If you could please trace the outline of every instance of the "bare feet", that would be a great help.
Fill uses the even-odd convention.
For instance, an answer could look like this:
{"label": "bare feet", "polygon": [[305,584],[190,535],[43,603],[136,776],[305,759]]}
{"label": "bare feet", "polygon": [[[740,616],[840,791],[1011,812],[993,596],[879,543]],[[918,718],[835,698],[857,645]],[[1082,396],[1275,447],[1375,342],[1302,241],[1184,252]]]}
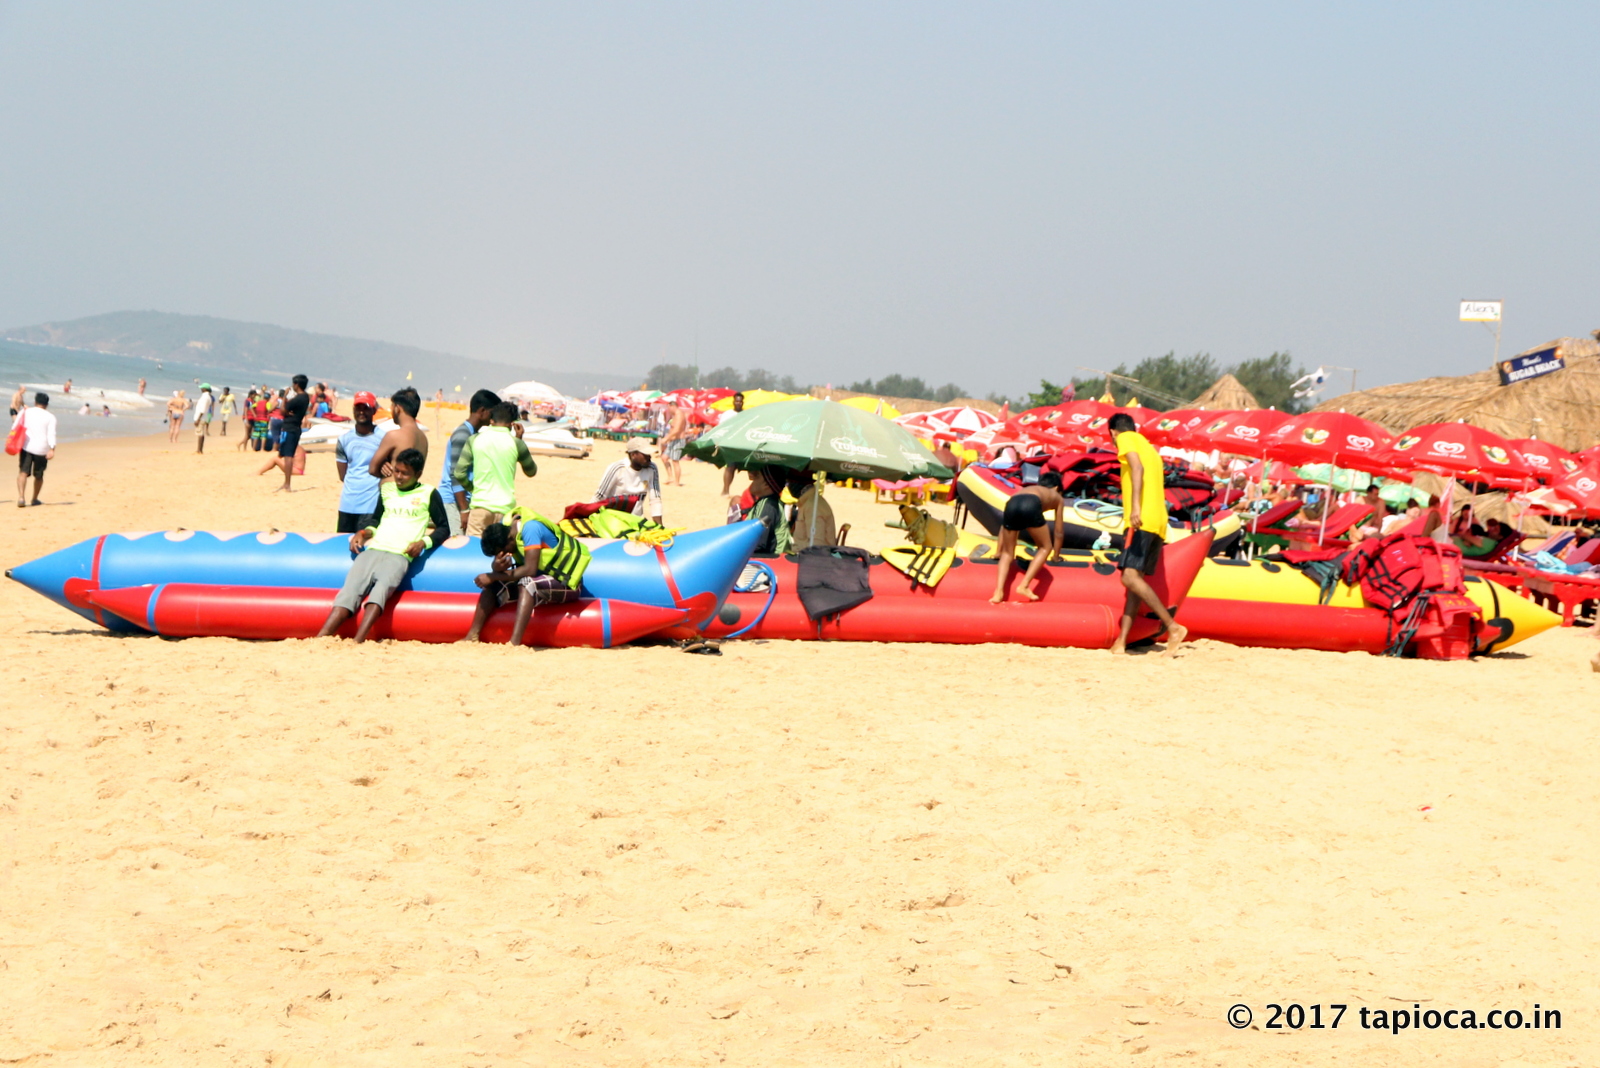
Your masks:
{"label": "bare feet", "polygon": [[480,635],[476,633],[469,633],[462,638],[458,640],[458,644],[468,643],[469,644],[474,644],[481,641]]}
{"label": "bare feet", "polygon": [[1597,654],[1590,662],[1592,671],[1600,673],[1600,654]]}
{"label": "bare feet", "polygon": [[1113,643],[1109,650],[1114,655],[1126,655],[1126,648],[1124,643],[1120,638]]}
{"label": "bare feet", "polygon": [[1038,602],[1041,598],[1028,587],[1023,587],[1018,590],[1018,595],[1025,600],[1032,602]]}
{"label": "bare feet", "polygon": [[996,592],[990,599],[990,603],[998,605],[1004,602],[1005,596],[1003,592]]}
{"label": "bare feet", "polygon": [[1168,630],[1166,656],[1173,657],[1184,640],[1187,636],[1187,629],[1180,624],[1174,623]]}

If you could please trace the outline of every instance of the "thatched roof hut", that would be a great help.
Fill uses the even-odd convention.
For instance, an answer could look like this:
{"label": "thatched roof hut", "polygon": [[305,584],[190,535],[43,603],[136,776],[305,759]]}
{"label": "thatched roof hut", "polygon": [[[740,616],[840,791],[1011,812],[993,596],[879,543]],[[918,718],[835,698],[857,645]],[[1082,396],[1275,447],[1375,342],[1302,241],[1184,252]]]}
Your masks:
{"label": "thatched roof hut", "polygon": [[1561,338],[1518,355],[1530,355],[1554,347],[1565,360],[1565,369],[1502,386],[1499,371],[1491,369],[1466,375],[1437,377],[1344,394],[1319,405],[1316,410],[1344,410],[1376,422],[1395,433],[1425,423],[1465,421],[1509,438],[1536,437],[1575,452],[1600,442],[1600,340],[1593,338]]}
{"label": "thatched roof hut", "polygon": [[1254,410],[1262,407],[1249,390],[1231,373],[1223,375],[1187,407],[1209,410]]}

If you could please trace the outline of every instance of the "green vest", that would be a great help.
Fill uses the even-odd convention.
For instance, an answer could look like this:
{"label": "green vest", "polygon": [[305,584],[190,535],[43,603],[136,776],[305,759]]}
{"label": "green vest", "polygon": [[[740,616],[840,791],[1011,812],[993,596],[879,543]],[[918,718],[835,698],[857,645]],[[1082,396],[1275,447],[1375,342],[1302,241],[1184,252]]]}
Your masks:
{"label": "green vest", "polygon": [[603,508],[586,517],[577,517],[561,522],[560,530],[581,537],[616,539],[627,539],[643,531],[662,530],[662,525],[650,519],[633,515],[616,509]]}
{"label": "green vest", "polygon": [[517,507],[514,485],[514,479],[518,464],[517,440],[509,427],[486,426],[472,437],[473,460],[471,473],[472,485],[471,503],[473,507],[505,515]]}
{"label": "green vest", "polygon": [[[590,551],[575,538],[568,534],[556,523],[528,509],[517,508],[511,513],[522,523],[532,520],[543,524],[556,535],[557,545],[550,547],[541,547],[539,559],[540,573],[551,577],[573,590],[579,590],[582,576],[590,561]],[[517,542],[525,560],[527,548],[519,525]]]}
{"label": "green vest", "polygon": [[401,491],[391,479],[380,484],[380,497],[385,511],[374,534],[367,544],[365,549],[385,551],[404,556],[408,547],[414,542],[424,539],[426,533],[432,526],[429,507],[433,486],[419,482],[409,490]]}

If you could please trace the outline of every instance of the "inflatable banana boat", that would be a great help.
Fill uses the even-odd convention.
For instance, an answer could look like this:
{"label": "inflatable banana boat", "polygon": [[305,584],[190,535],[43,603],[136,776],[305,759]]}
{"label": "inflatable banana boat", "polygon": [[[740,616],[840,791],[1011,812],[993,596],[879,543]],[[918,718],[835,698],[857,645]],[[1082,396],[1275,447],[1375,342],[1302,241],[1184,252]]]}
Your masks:
{"label": "inflatable banana boat", "polygon": [[[95,591],[86,595],[91,606],[164,637],[226,637],[257,640],[284,640],[317,636],[338,592],[329,588],[293,588],[214,586],[174,583]],[[524,635],[524,644],[535,646],[608,648],[642,638],[687,620],[688,611],[587,597],[571,603],[535,607]],[[462,640],[470,626],[478,599],[477,594],[411,592],[400,592],[386,607],[373,630],[371,638],[441,643]],[[503,644],[510,639],[516,607],[510,603],[493,613],[481,633],[484,642]],[[359,619],[353,616],[339,632],[342,637],[353,636]]]}
{"label": "inflatable banana boat", "polygon": [[[352,560],[348,534],[227,533],[178,531],[166,533],[108,534],[86,540],[6,571],[7,576],[91,621],[116,631],[141,631],[154,629],[93,603],[89,595],[105,590],[168,584],[209,587],[288,588],[336,590],[342,586]],[[581,592],[587,597],[685,611],[687,625],[696,626],[712,618],[733,586],[763,532],[760,524],[748,521],[679,535],[665,548],[634,541],[591,543],[591,561],[583,576]],[[474,578],[489,566],[476,538],[454,537],[413,564],[401,592],[475,595]]]}
{"label": "inflatable banana boat", "polygon": [[[1063,521],[1065,548],[1092,549],[1104,538],[1110,548],[1121,549],[1127,524],[1121,506],[1095,500],[1071,500],[1069,510]],[[984,467],[970,466],[962,470],[956,481],[957,494],[974,519],[992,536],[999,533],[1006,503],[1018,488],[1017,484]],[[1236,513],[1228,511],[1201,525],[1203,529],[1210,531],[1219,547],[1239,531],[1243,522]],[[1194,534],[1196,529],[1169,517],[1168,544]],[[1053,522],[1055,509],[1045,512],[1046,522]]]}
{"label": "inflatable banana boat", "polygon": [[[820,621],[811,620],[797,592],[801,565],[793,558],[757,558],[773,573],[771,590],[732,593],[712,621],[701,630],[705,636],[775,639],[955,643],[1005,642],[1038,646],[1107,648],[1116,638],[1125,597],[1113,554],[1078,550],[1044,566],[1036,585],[1037,603],[1016,600],[1023,573],[1013,569],[1007,583],[1007,601],[991,605],[997,577],[993,560],[954,560],[933,588],[915,581],[880,558],[873,558],[867,568],[873,599]],[[1183,603],[1211,545],[1209,531],[1168,546],[1150,583],[1165,604],[1175,609]],[[1130,637],[1134,641],[1158,636],[1160,622],[1144,615],[1136,619]],[[689,635],[681,629],[668,634]]]}
{"label": "inflatable banana boat", "polygon": [[[1388,615],[1367,603],[1359,587],[1340,583],[1326,604],[1319,603],[1321,592],[1318,582],[1293,566],[1262,559],[1247,561],[1208,556],[1200,568],[1184,602],[1181,620],[1192,638],[1209,638],[1237,645],[1382,653],[1389,641]],[[1476,653],[1502,651],[1560,624],[1560,617],[1490,580],[1469,574],[1465,581],[1466,593],[1484,612],[1486,640],[1479,641]],[[995,539],[959,530],[955,553],[972,561],[993,558]],[[1018,544],[1018,556],[1024,560],[1032,555],[1032,546]]]}

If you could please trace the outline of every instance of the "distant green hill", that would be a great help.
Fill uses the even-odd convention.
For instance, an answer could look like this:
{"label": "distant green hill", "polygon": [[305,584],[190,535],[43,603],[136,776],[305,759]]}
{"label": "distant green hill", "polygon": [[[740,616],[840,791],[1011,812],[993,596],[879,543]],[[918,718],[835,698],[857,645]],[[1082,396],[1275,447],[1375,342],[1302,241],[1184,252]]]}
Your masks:
{"label": "distant green hill", "polygon": [[480,387],[495,388],[520,380],[535,379],[575,396],[586,397],[601,389],[637,387],[639,379],[625,375],[576,369],[524,368],[385,342],[325,335],[270,325],[150,311],[126,311],[3,331],[7,339],[161,360],[165,359],[237,372],[271,383],[300,372],[314,380],[386,391],[400,386],[411,372],[411,384],[426,396],[441,387],[451,393],[458,384],[465,393]]}

